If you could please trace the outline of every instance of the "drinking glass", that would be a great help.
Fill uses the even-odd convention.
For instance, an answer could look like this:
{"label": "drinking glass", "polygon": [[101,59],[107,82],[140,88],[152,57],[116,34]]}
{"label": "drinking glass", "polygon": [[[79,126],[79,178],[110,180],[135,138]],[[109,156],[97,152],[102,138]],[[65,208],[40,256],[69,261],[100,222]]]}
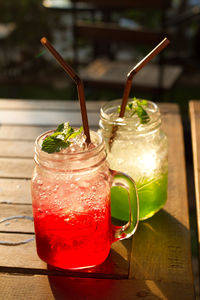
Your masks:
{"label": "drinking glass", "polygon": [[[151,217],[164,206],[167,198],[168,168],[168,151],[167,138],[161,127],[161,120],[159,108],[155,103],[147,100],[146,110],[151,120],[145,124],[141,124],[140,120],[137,115],[129,116],[126,113],[124,118],[119,118],[118,108],[121,104],[121,100],[115,100],[106,103],[100,110],[100,131],[106,143],[107,155],[107,159],[111,168],[128,174],[134,179],[137,187],[139,199],[139,219],[143,220]],[[128,220],[129,214],[128,209],[129,205],[127,200],[121,196],[125,193],[119,188],[113,189],[112,207],[111,213],[113,217],[123,220]]]}
{"label": "drinking glass", "polygon": [[[138,200],[135,184],[131,178],[123,173],[110,170],[106,158],[105,144],[101,136],[95,132],[91,131],[91,138],[92,142],[95,146],[83,152],[65,153],[61,152],[49,154],[41,150],[41,144],[45,137],[51,134],[52,130],[43,134],[37,138],[35,146],[35,159],[36,165],[33,173],[31,186],[32,190],[32,201],[36,241],[37,251],[40,258],[49,264],[58,267],[66,269],[80,269],[95,266],[101,263],[105,260],[109,253],[111,245],[115,241],[130,237],[136,230],[138,223]],[[116,226],[111,223],[111,210],[110,208],[111,188],[115,186],[119,186],[126,191],[127,195],[133,194],[136,196],[132,197],[131,196],[129,222],[122,226]]]}

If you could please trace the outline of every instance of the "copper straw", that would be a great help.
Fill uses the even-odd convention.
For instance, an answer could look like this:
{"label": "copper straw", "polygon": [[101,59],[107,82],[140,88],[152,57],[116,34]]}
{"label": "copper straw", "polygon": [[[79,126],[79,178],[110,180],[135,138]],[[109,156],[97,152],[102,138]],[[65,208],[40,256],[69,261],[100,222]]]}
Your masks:
{"label": "copper straw", "polygon": [[82,119],[83,126],[84,132],[86,136],[86,143],[88,144],[91,142],[90,137],[90,136],[87,113],[85,100],[84,87],[82,80],[80,78],[75,72],[64,60],[60,55],[45,37],[42,37],[40,41],[49,51],[56,59],[58,62],[66,72],[71,78],[73,80],[74,80],[77,86],[79,100],[80,104]]}
{"label": "copper straw", "polygon": [[120,111],[119,117],[123,117],[125,112],[125,110],[130,92],[133,78],[137,73],[139,71],[151,60],[167,46],[170,42],[167,38],[164,38],[155,48],[138,63],[127,75],[127,79],[126,84],[124,90],[123,98]]}
{"label": "copper straw", "polygon": [[[167,38],[164,38],[161,42],[133,68],[127,75],[127,79],[125,87],[120,111],[119,117],[123,118],[124,116],[125,111],[129,96],[132,84],[133,77],[137,74],[138,70],[139,71],[151,60],[167,46],[170,42]],[[116,125],[112,127],[112,130],[111,135],[109,141],[109,151],[111,151],[112,144],[114,140],[118,127],[117,125]]]}

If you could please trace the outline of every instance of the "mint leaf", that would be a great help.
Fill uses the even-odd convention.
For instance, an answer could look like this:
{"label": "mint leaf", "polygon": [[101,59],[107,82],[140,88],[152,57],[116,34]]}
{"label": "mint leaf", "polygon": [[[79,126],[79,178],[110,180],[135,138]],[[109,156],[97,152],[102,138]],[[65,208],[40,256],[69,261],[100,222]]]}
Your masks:
{"label": "mint leaf", "polygon": [[65,122],[67,123],[63,123],[59,125],[58,125],[57,129],[55,131],[56,134],[57,132],[63,135],[64,135],[65,139],[67,139],[71,134],[72,132],[73,134],[74,130],[69,124],[69,122]]}
{"label": "mint leaf", "polygon": [[62,132],[56,132],[52,134],[51,137],[60,137],[58,136],[62,137],[63,136],[64,138],[64,133]]}
{"label": "mint leaf", "polygon": [[[149,122],[150,120],[150,118],[148,114],[144,108],[145,107],[148,105],[148,101],[146,100],[139,100],[135,97],[134,97],[132,102],[129,102],[126,106],[126,111],[128,112],[129,116],[130,117],[131,117],[135,114],[137,114],[138,118],[140,119],[140,123],[143,124],[145,124]],[[120,105],[118,108],[118,112],[120,112]]]}
{"label": "mint leaf", "polygon": [[81,126],[78,131],[72,133],[69,137],[69,139],[75,138],[77,135],[81,134],[82,130],[83,132],[83,127]]}
{"label": "mint leaf", "polygon": [[142,106],[147,106],[148,103],[146,99],[145,101],[144,99],[140,101],[138,99],[138,103],[139,101]]}
{"label": "mint leaf", "polygon": [[128,103],[126,109],[128,110],[132,110],[133,108],[133,103],[131,102],[132,103]]}
{"label": "mint leaf", "polygon": [[66,148],[69,147],[70,143],[70,139],[75,138],[78,134],[79,136],[83,130],[82,126],[78,131],[75,131],[69,124],[69,122],[67,122],[59,125],[58,126],[52,135],[46,137],[43,142],[42,145],[41,149],[46,152],[49,153],[54,153]]}
{"label": "mint leaf", "polygon": [[66,123],[63,123],[59,125],[58,126],[55,131],[56,132],[62,132],[64,129],[65,124],[64,126],[64,124]]}
{"label": "mint leaf", "polygon": [[69,142],[65,142],[61,139],[55,137],[49,136],[43,141],[42,146],[42,150],[48,153],[53,153],[58,152],[62,149],[64,149],[68,147],[70,143]]}
{"label": "mint leaf", "polygon": [[149,116],[142,106],[139,104],[136,108],[136,112],[140,120],[141,125],[142,124],[145,124],[149,122],[150,118]]}

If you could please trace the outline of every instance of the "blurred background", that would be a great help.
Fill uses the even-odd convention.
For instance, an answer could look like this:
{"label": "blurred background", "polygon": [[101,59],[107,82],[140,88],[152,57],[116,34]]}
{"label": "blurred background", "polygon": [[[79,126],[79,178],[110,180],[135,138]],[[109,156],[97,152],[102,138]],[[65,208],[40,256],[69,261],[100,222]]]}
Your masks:
{"label": "blurred background", "polygon": [[[106,1],[95,0],[91,1],[49,0],[7,0],[0,3],[0,97],[12,98],[43,99],[77,99],[76,90],[73,82],[66,75],[57,63],[40,43],[40,38],[45,35],[67,62],[73,66],[77,72],[80,72],[85,80],[86,99],[104,100],[122,97],[126,76],[129,70],[128,66],[132,67],[141,59],[166,35],[170,38],[171,43],[154,63],[159,65],[161,70],[157,75],[157,87],[153,89],[145,86],[148,80],[145,76],[152,77],[154,73],[154,69],[147,71],[150,72],[137,80],[130,96],[144,97],[157,101],[179,102],[183,115],[187,115],[188,99],[200,99],[200,0],[194,0],[156,0],[150,2],[145,0],[125,1]],[[103,85],[91,83],[86,73],[89,64],[105,56],[112,61],[112,69],[107,70]],[[120,67],[113,65],[118,59],[122,62],[129,61],[129,65],[125,63],[125,69],[120,83],[109,85],[109,80],[111,76],[120,77]],[[115,30],[119,27],[123,29],[122,35],[124,39],[115,42],[114,38],[121,35],[112,30],[106,40],[104,30],[101,34],[100,30],[110,28]],[[93,65],[92,74],[93,78],[102,75],[103,71],[108,64]],[[162,79],[166,64],[171,66],[171,73],[167,73],[167,80],[172,79],[170,83],[165,82],[165,88],[162,88]],[[139,80],[141,86],[136,86]]]}

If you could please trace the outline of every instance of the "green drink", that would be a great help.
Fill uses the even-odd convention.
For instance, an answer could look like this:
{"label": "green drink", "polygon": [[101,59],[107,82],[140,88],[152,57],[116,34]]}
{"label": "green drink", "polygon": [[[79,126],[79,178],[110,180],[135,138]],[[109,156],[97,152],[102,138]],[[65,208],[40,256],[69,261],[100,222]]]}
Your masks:
{"label": "green drink", "polygon": [[[140,186],[136,183],[138,187],[138,194],[140,202],[140,220],[149,218],[162,208],[166,201],[167,197],[167,181],[168,183],[167,173],[161,176],[161,177],[151,181],[147,182],[144,185]],[[118,219],[127,220],[129,216],[129,205],[127,191],[120,187],[113,187],[111,193],[112,191],[112,197],[111,210],[112,216]],[[123,203],[122,201],[123,198]]]}
{"label": "green drink", "polygon": [[[107,159],[111,168],[128,174],[135,180],[138,191],[140,210],[140,220],[146,219],[152,216],[163,207],[167,199],[168,166],[167,157],[167,137],[160,128],[161,122],[159,110],[155,103],[148,101],[145,109],[149,117],[148,123],[142,123],[136,114],[132,116],[129,112],[125,114],[123,119],[118,117],[118,112],[117,108],[121,102],[117,100],[107,103],[101,110],[101,114],[100,127],[107,146]],[[111,206],[112,216],[118,219],[127,220],[129,212],[129,206],[128,197],[124,189],[120,187],[114,187],[112,190],[112,202]],[[110,138],[113,134],[113,127],[117,129],[114,134],[113,142],[110,144]]]}

